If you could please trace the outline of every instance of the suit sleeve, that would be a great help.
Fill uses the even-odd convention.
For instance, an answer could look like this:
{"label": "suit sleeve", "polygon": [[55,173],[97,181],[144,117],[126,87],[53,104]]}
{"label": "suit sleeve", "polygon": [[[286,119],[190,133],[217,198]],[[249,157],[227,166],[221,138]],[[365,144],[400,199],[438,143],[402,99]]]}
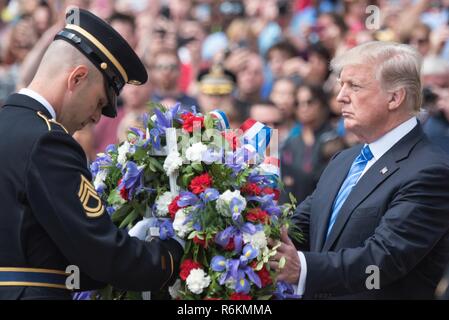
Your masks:
{"label": "suit sleeve", "polygon": [[293,240],[295,245],[297,249],[302,251],[306,251],[310,250],[309,243],[310,218],[312,200],[313,198],[313,194],[305,199],[297,208],[292,218],[292,223],[299,228],[302,234],[303,238],[303,242],[299,243]]}
{"label": "suit sleeve", "polygon": [[36,218],[71,264],[78,266],[81,272],[86,274],[98,281],[111,284],[122,289],[139,291],[158,290],[176,279],[178,265],[182,255],[182,247],[175,240],[161,241],[157,239],[147,243],[131,237],[123,230],[118,229],[112,222],[98,196],[90,183],[91,175],[87,168],[85,157],[81,148],[68,134],[55,131],[44,134],[34,146],[29,160],[26,179],[27,196]]}
{"label": "suit sleeve", "polygon": [[362,247],[347,248],[334,252],[304,252],[308,268],[308,273],[306,283],[306,295],[310,296],[315,294],[340,295],[359,293],[367,290],[366,281],[369,275],[367,271],[367,266],[378,266],[380,271],[380,284],[381,288],[405,276],[421,262],[438,243],[449,230],[449,189],[448,185],[449,177],[449,167],[443,163],[425,168],[415,177],[402,185],[398,192],[392,196],[391,202],[373,236],[366,240]]}

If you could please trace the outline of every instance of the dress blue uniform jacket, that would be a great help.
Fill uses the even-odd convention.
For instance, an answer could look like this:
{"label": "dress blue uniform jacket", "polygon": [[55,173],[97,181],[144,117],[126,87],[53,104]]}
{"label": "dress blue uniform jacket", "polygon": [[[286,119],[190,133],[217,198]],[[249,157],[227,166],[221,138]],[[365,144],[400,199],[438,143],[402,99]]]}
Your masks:
{"label": "dress blue uniform jacket", "polygon": [[[306,241],[298,246],[303,251],[307,262],[307,272],[305,292],[305,298],[318,299],[322,298],[385,299],[432,299],[439,281],[449,260],[449,164],[448,157],[430,143],[423,133],[419,124],[388,151],[364,174],[354,188],[341,209],[328,238],[326,236],[333,203],[352,163],[360,152],[362,146],[357,146],[339,153],[335,156],[324,171],[314,192],[297,209],[295,218],[296,224],[303,230]],[[369,290],[375,282],[374,278],[368,278],[376,273],[370,266],[379,267],[380,288]]]}
{"label": "dress blue uniform jacket", "polygon": [[[82,290],[103,287],[105,282],[122,289],[138,291],[156,291],[173,281],[177,274],[177,266],[182,255],[182,247],[175,240],[163,241],[156,239],[148,243],[129,237],[127,232],[115,227],[90,182],[91,176],[83,150],[62,126],[52,121],[49,113],[40,103],[25,95],[13,94],[0,110],[0,270],[15,271],[40,269],[65,271],[68,265],[78,266],[82,274],[80,285]],[[14,285],[9,286],[4,276],[11,277],[11,273],[0,272],[0,299],[62,299],[71,297],[70,292],[47,285],[38,286],[25,283],[21,286],[16,274],[12,274]]]}

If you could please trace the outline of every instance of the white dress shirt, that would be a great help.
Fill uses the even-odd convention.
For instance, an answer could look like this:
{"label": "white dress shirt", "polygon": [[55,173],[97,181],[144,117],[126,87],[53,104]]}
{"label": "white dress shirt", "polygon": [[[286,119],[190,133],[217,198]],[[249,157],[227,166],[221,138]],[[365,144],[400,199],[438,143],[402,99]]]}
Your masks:
{"label": "white dress shirt", "polygon": [[42,104],[48,111],[52,117],[52,119],[55,119],[56,121],[56,114],[54,109],[50,103],[42,96],[36,92],[30,89],[26,88],[22,89],[17,93],[24,95],[28,96],[28,97],[32,98]]}
{"label": "white dress shirt", "polygon": [[[412,117],[384,135],[380,138],[372,143],[369,144],[369,147],[373,155],[373,157],[367,164],[359,179],[365,174],[374,163],[378,160],[400,140],[413,130],[418,123],[417,119],[416,117]],[[298,254],[301,266],[301,270],[298,285],[296,289],[296,294],[300,296],[304,294],[306,287],[307,267],[307,263],[304,254],[298,250]]]}

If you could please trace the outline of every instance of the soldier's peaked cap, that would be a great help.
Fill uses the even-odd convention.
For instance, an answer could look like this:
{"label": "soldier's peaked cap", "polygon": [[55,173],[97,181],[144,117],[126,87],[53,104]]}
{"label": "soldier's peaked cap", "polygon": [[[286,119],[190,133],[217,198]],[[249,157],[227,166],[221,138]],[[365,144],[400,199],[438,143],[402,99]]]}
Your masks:
{"label": "soldier's peaked cap", "polygon": [[66,18],[67,23],[64,29],[56,35],[55,40],[65,40],[71,44],[84,54],[102,73],[106,80],[106,91],[108,98],[108,105],[102,111],[103,115],[114,118],[117,114],[117,98],[125,84],[140,85],[148,81],[148,75],[144,66],[139,58],[134,51],[122,36],[107,23],[98,17],[86,10],[76,8],[72,8],[67,11]]}

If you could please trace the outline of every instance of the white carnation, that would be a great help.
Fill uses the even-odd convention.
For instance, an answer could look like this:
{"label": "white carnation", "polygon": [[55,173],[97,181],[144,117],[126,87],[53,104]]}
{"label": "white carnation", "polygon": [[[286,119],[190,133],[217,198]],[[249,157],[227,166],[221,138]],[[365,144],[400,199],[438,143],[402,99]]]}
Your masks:
{"label": "white carnation", "polygon": [[192,223],[185,223],[187,216],[184,210],[182,209],[181,209],[177,211],[173,224],[173,228],[176,233],[180,238],[184,238],[192,231],[193,231]]}
{"label": "white carnation", "polygon": [[203,156],[202,156],[204,152],[207,152],[207,146],[200,142],[194,144],[186,150],[186,159],[192,162],[201,162]]}
{"label": "white carnation", "polygon": [[127,155],[130,151],[130,147],[131,147],[130,143],[127,141],[125,141],[118,149],[118,156],[117,161],[120,165],[124,166],[127,161]]}
{"label": "white carnation", "polygon": [[186,280],[186,283],[188,288],[192,293],[197,294],[201,294],[205,288],[209,286],[211,281],[209,276],[207,276],[203,269],[193,269],[190,273]]}
{"label": "white carnation", "polygon": [[172,174],[182,166],[183,162],[183,161],[178,152],[173,152],[169,154],[165,160],[163,167],[167,174],[167,175],[171,175]]}
{"label": "white carnation", "polygon": [[218,212],[224,216],[232,216],[232,213],[229,206],[233,198],[236,198],[240,200],[243,204],[243,209],[246,208],[246,198],[242,197],[239,190],[232,192],[230,190],[226,190],[222,195],[220,195],[216,203],[216,208]]}
{"label": "white carnation", "polygon": [[97,173],[97,174],[94,181],[94,187],[97,191],[106,187],[105,183],[104,183],[106,179],[108,173],[107,170],[102,170]]}
{"label": "white carnation", "polygon": [[252,235],[247,233],[243,233],[243,240],[245,244],[249,243],[252,246],[257,249],[262,250],[267,247],[267,239],[265,234],[263,231],[259,231]]}
{"label": "white carnation", "polygon": [[179,292],[181,289],[181,283],[180,279],[177,279],[173,286],[169,287],[169,293],[172,298],[172,299],[176,300],[176,299],[180,298],[180,294]]}
{"label": "white carnation", "polygon": [[166,192],[161,195],[161,197],[160,195],[156,201],[156,210],[157,216],[161,217],[165,217],[167,216],[169,212],[169,208],[168,207],[171,203],[175,197],[171,192]]}

